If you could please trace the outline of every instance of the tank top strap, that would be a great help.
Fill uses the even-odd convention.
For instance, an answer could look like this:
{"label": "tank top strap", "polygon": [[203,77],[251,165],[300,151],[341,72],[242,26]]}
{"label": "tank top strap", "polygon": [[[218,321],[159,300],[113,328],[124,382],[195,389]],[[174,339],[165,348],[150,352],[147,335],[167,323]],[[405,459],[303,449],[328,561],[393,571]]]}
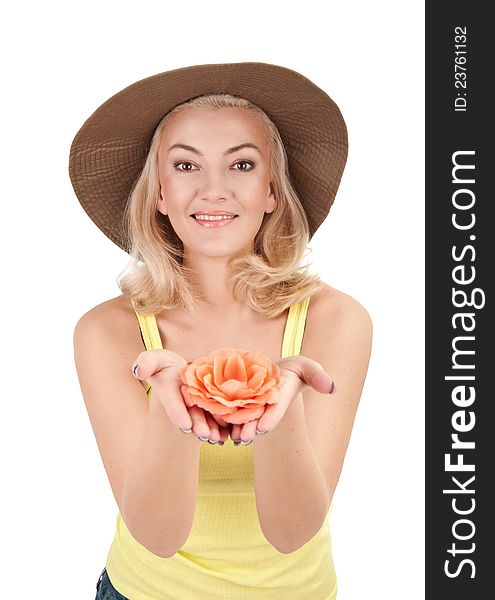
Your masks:
{"label": "tank top strap", "polygon": [[136,314],[139,324],[146,350],[159,349],[163,349],[160,335],[155,316],[154,314],[141,314],[137,312],[136,307],[138,306],[137,301],[131,300],[132,305]]}
{"label": "tank top strap", "polygon": [[293,304],[289,308],[284,334],[281,358],[300,354],[302,345],[310,297],[308,297],[298,302]]}

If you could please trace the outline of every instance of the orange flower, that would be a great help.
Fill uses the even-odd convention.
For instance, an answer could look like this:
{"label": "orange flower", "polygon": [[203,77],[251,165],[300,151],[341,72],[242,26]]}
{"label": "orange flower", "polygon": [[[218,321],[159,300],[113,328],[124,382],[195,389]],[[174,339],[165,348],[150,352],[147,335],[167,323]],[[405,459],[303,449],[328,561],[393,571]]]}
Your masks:
{"label": "orange flower", "polygon": [[279,366],[271,361],[264,353],[224,347],[211,352],[208,356],[199,358],[180,368],[180,376],[183,383],[181,390],[187,407],[198,406],[232,424],[243,424],[261,417],[265,404],[277,403],[278,389],[281,383]]}

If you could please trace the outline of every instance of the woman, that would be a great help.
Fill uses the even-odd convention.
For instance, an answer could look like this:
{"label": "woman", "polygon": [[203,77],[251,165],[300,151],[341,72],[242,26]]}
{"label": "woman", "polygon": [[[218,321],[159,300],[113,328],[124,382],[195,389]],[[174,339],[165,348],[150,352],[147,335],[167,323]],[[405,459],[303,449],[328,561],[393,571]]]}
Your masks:
{"label": "woman", "polygon": [[[106,235],[132,256],[131,268],[118,279],[122,294],[91,309],[78,321],[74,333],[75,359],[82,392],[105,468],[119,509],[115,536],[97,586],[97,598],[126,598],[137,600],[248,598],[325,600],[337,597],[337,580],[332,558],[328,517],[369,364],[372,333],[371,318],[358,301],[326,284],[300,265],[308,242],[326,216],[336,194],[347,155],[346,127],[336,104],[302,74],[264,62],[195,66],[163,73],[135,83],[109,99],[85,123],[72,143],[69,170],[76,194],[90,217]],[[197,406],[186,406],[181,389],[180,369],[222,347],[262,352],[279,366],[283,381],[276,404],[267,404],[259,418],[235,425]]]}

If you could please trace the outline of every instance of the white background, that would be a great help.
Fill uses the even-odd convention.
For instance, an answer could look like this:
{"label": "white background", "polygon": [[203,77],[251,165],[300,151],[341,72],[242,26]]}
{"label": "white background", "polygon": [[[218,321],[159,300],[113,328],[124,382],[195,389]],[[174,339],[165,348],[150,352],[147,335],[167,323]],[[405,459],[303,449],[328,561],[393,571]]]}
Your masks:
{"label": "white background", "polygon": [[19,2],[2,17],[2,199],[1,238],[4,273],[2,280],[2,348],[4,375],[2,410],[2,544],[4,551],[2,598],[94,598],[96,581],[103,567],[114,532],[117,509],[84,405],[73,361],[72,332],[79,317],[93,306],[120,294],[115,280],[129,258],[94,226],[77,201],[68,176],[69,147],[79,127],[102,102],[132,82],[160,72],[192,64],[257,61],[279,64],[303,73],[329,94],[341,108],[349,130],[349,159],[331,215],[312,239],[310,259],[324,281],[354,297],[366,307],[374,322],[373,354],[344,467],[334,499],[331,520],[334,558],[339,580],[338,600],[415,600],[424,597],[423,395],[424,273],[424,29],[422,4],[413,1],[281,2],[97,2],[88,0],[79,3]]}

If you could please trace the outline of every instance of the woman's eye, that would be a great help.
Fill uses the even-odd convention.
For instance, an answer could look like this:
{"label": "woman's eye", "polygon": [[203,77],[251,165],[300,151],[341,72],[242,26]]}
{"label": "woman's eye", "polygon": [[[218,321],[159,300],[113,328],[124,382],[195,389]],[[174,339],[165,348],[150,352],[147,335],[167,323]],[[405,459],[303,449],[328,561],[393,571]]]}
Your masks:
{"label": "woman's eye", "polygon": [[237,169],[235,170],[247,171],[251,171],[255,164],[250,161],[242,160],[234,164],[236,165],[245,164],[243,165],[248,165],[251,167],[248,169]]}
{"label": "woman's eye", "polygon": [[173,167],[177,169],[180,171],[189,171],[193,169],[187,169],[177,168],[181,165],[187,165],[192,166],[192,163],[191,163],[187,161],[181,161],[174,163]]}

